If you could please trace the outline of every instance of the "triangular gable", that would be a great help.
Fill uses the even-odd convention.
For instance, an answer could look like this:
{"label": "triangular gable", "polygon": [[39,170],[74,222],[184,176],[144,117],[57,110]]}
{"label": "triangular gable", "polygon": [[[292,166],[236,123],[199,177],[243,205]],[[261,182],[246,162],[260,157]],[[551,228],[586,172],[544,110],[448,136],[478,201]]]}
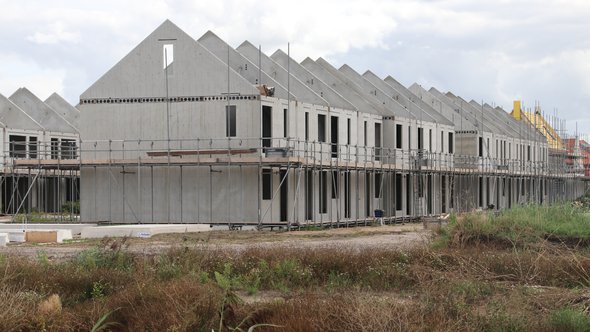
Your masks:
{"label": "triangular gable", "polygon": [[391,76],[387,76],[384,80],[385,82],[393,87],[408,98],[412,100],[427,116],[431,118],[435,121],[445,125],[453,126],[453,123],[451,122],[441,114],[435,110],[429,105],[425,103],[411,92],[410,90],[396,80]]}
{"label": "triangular gable", "polygon": [[493,133],[493,130],[485,122],[482,127],[481,121],[480,121],[467,109],[466,104],[459,102],[447,94],[444,94],[432,86],[429,91],[433,96],[450,107],[459,110],[459,114],[462,116],[464,121],[463,120],[462,125],[464,130],[466,126],[466,122],[471,123],[474,128],[481,133]]}
{"label": "triangular gable", "polygon": [[348,79],[353,82],[361,88],[362,88],[366,98],[373,98],[383,103],[383,105],[397,117],[409,119],[416,119],[405,107],[365,79],[357,72],[352,68],[346,64],[344,64],[337,70]]}
{"label": "triangular gable", "polygon": [[[433,95],[418,84],[414,83],[408,88],[411,92],[436,111],[454,124],[456,130],[470,130],[465,128],[461,128],[461,117],[460,112],[444,103],[438,99]],[[470,122],[466,121],[467,125],[470,125]]]}
{"label": "triangular gable", "polygon": [[388,114],[381,105],[377,106],[366,100],[343,81],[321,65],[315,61],[308,57],[301,62],[301,65],[328,84],[334,89],[344,96],[361,112],[383,116]]}
{"label": "triangular gable", "polygon": [[331,107],[336,107],[348,110],[356,110],[356,107],[353,105],[344,97],[319,78],[302,66],[296,61],[288,56],[288,54],[279,49],[272,54],[271,58],[285,69],[289,65],[291,74],[298,78],[302,82],[306,84],[311,89],[327,101]]}
{"label": "triangular gable", "polygon": [[[197,41],[227,65],[229,55],[229,61],[230,67],[238,73],[244,78],[254,85],[260,85],[262,81],[268,87],[274,87],[274,96],[278,98],[288,99],[287,88],[269,76],[266,72],[259,70],[258,65],[254,63],[232,48],[224,41],[212,32],[208,31],[203,35]],[[291,99],[296,100],[299,98],[290,90]]]}
{"label": "triangular gable", "polygon": [[[284,86],[288,86],[291,91],[301,99],[300,101],[316,105],[328,106],[328,102],[317,94],[303,83],[299,79],[269,57],[263,53],[259,52],[259,49],[246,40],[236,50],[252,62],[256,63],[260,62],[262,70],[266,72],[271,77],[282,84]],[[289,74],[291,79],[288,81]],[[266,84],[264,81],[262,83]]]}
{"label": "triangular gable", "polygon": [[470,112],[476,120],[488,127],[493,133],[501,135],[511,135],[503,127],[498,125],[495,120],[492,119],[489,114],[485,114],[487,113],[482,111],[481,107],[477,108],[475,107],[464,99],[451,93],[446,93],[450,98],[455,100],[456,104],[461,104],[464,111]]}
{"label": "triangular gable", "polygon": [[40,131],[44,131],[44,128],[10,100],[6,97],[0,94],[0,122],[2,123],[2,127],[17,129]]}
{"label": "triangular gable", "polygon": [[47,130],[49,131],[67,133],[78,133],[78,130],[65,119],[26,88],[19,88],[13,95],[9,97],[11,101]]}
{"label": "triangular gable", "polygon": [[58,94],[54,93],[43,102],[49,106],[58,113],[75,127],[78,128],[79,119],[80,111],[74,107]]}
{"label": "triangular gable", "polygon": [[[166,20],[118,63],[100,78],[81,95],[81,99],[108,98],[130,98],[178,96],[215,96],[228,94],[228,83],[227,66],[204,47],[170,21]],[[259,95],[258,90],[249,82],[234,71],[230,70],[229,92],[247,95]],[[168,62],[172,62],[168,66],[164,66],[165,56],[165,47]]]}

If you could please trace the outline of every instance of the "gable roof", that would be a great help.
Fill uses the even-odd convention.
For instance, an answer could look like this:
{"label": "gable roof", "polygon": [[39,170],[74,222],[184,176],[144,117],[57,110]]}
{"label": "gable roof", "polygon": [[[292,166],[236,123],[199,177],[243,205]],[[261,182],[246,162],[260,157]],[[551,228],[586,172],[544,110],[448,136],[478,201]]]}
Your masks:
{"label": "gable roof", "polygon": [[[359,112],[362,112],[376,115],[385,116],[389,114],[381,104],[373,103],[364,99],[362,95],[350,87],[339,77],[330,71],[324,66],[319,64],[320,58],[317,62],[308,57],[300,64],[320,78],[341,94],[346,96],[347,99],[357,108]],[[335,68],[333,72],[338,72]]]}
{"label": "gable roof", "polygon": [[[274,96],[279,98],[288,99],[288,95],[287,88],[277,81],[272,78],[265,72],[259,69],[258,65],[248,59],[234,49],[219,37],[211,31],[207,31],[204,35],[200,37],[197,41],[227,65],[229,60],[229,66],[252,84],[257,85],[265,84],[269,87],[274,87],[275,91]],[[293,91],[289,91],[291,95],[291,99],[297,100],[298,98],[293,93]]]}
{"label": "gable roof", "polygon": [[80,112],[77,108],[74,107],[58,94],[54,93],[43,102],[50,107],[57,112],[70,123],[75,127],[78,128]]}
{"label": "gable roof", "polygon": [[350,103],[346,98],[330,86],[293,59],[289,57],[286,53],[279,49],[272,54],[270,58],[285,68],[289,64],[290,72],[302,82],[304,83],[317,94],[318,94],[328,102],[330,106],[350,110],[357,110],[355,106]]}
{"label": "gable roof", "polygon": [[[248,41],[244,41],[236,50],[251,61],[253,62],[260,63],[261,69],[274,79],[279,82],[284,86],[289,86],[290,91],[300,99],[300,101],[318,105],[328,106],[328,102],[302,82],[295,76],[265,54],[258,51],[260,50]],[[267,84],[264,81],[262,83]]]}
{"label": "gable roof", "polygon": [[[187,34],[167,19],[162,24],[85,91],[81,94],[81,99],[109,98],[150,97],[181,96],[216,96],[228,93],[228,75],[218,75],[222,72],[227,72],[227,65]],[[250,94],[259,95],[258,90],[249,82],[233,70],[230,70],[229,81],[230,93]],[[171,64],[164,66],[164,45],[172,45]]]}
{"label": "gable roof", "polygon": [[[455,130],[461,130],[461,116],[458,110],[452,108],[448,105],[439,100],[429,92],[417,83],[413,83],[408,89],[415,95],[428,105],[435,111],[443,116],[448,120],[452,122],[455,127]],[[474,130],[472,128],[465,130]]]}
{"label": "gable roof", "polygon": [[21,129],[39,131],[43,131],[45,130],[39,123],[34,120],[26,113],[16,105],[12,101],[6,97],[0,94],[0,126],[6,128]]}
{"label": "gable roof", "polygon": [[340,72],[351,81],[360,87],[363,91],[366,97],[375,99],[382,103],[385,107],[397,117],[415,120],[415,116],[408,111],[405,107],[378,88],[345,63],[337,70]]}
{"label": "gable roof", "polygon": [[398,91],[413,103],[425,113],[429,117],[433,118],[435,122],[446,125],[453,126],[453,123],[446,118],[435,110],[429,105],[425,103],[419,98],[415,95],[407,88],[400,83],[391,76],[387,76],[384,81]]}
{"label": "gable roof", "polygon": [[49,131],[67,133],[78,133],[78,129],[70,123],[26,88],[20,88],[9,97],[10,100],[44,128]]}
{"label": "gable roof", "polygon": [[483,124],[470,112],[465,109],[463,102],[452,99],[448,96],[433,87],[432,87],[427,91],[440,101],[458,112],[460,116],[460,123],[461,127],[460,130],[466,130],[466,127],[470,126],[475,130],[479,131],[479,134],[486,133],[494,133],[493,129],[489,127],[487,123],[484,122]]}

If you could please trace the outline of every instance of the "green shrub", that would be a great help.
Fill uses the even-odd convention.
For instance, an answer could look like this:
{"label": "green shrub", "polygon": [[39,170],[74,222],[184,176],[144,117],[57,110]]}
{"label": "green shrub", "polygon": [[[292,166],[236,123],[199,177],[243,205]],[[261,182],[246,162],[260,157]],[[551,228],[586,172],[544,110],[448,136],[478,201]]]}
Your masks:
{"label": "green shrub", "polygon": [[78,214],[76,215],[80,214],[80,202],[78,201],[68,201],[64,203],[63,203],[61,207],[61,208],[62,213],[71,214],[69,213]]}
{"label": "green shrub", "polygon": [[590,331],[590,316],[589,316],[580,310],[573,308],[562,308],[552,313],[549,319],[549,323],[552,329],[556,331],[570,331],[581,332]]}
{"label": "green shrub", "polygon": [[96,247],[88,249],[82,251],[76,256],[75,261],[80,268],[91,270],[98,268],[110,268],[129,271],[133,265],[133,257],[123,249],[127,240],[126,237],[118,240],[104,239],[102,247]]}

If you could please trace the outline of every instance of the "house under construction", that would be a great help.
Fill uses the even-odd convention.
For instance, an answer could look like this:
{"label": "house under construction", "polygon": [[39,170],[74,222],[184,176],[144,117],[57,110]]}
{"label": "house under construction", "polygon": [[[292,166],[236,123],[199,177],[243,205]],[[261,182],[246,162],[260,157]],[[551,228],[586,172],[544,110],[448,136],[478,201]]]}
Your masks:
{"label": "house under construction", "polygon": [[50,171],[38,166],[30,167],[19,167],[17,163],[23,161],[31,166],[42,160],[58,164],[63,160],[77,160],[77,149],[79,142],[78,125],[79,111],[58,95],[54,94],[44,101],[25,88],[20,88],[9,97],[0,95],[0,140],[2,148],[0,186],[1,213],[8,214],[27,213],[31,211],[59,212],[64,204],[79,200],[79,175],[77,169],[53,167]]}
{"label": "house under construction", "polygon": [[[247,41],[233,48],[210,31],[196,40],[167,20],[80,96],[79,117],[80,140],[75,160],[60,160],[60,167],[80,170],[81,221],[89,222],[140,223],[188,223],[276,225],[344,225],[360,223],[382,216],[386,222],[482,208],[500,209],[527,202],[548,203],[576,198],[584,193],[586,178],[571,170],[564,159],[551,162],[547,137],[525,117],[521,117],[518,104],[511,115],[500,108],[414,84],[408,89],[390,76],[382,79],[370,71],[359,73],[347,65],[336,68],[322,58],[297,62],[281,49],[269,56]],[[51,170],[57,166],[55,161],[23,160],[17,163],[18,168]]]}

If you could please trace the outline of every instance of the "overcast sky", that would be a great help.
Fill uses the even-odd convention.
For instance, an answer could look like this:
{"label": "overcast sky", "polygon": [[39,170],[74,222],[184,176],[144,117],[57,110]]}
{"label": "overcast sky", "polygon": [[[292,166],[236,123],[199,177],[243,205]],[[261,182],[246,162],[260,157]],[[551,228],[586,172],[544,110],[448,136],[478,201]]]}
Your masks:
{"label": "overcast sky", "polygon": [[526,107],[532,107],[537,100],[545,112],[552,113],[557,109],[559,116],[566,119],[573,133],[576,121],[581,132],[590,133],[590,0],[528,0],[512,1],[434,0],[412,1],[376,0],[349,1],[339,0],[256,1],[252,0],[177,0],[167,1],[131,0],[127,1],[43,0],[0,0],[0,93],[8,97],[19,87],[27,87],[43,99],[56,91],[73,104],[77,103],[80,94],[124,56],[167,18],[196,39],[210,29],[236,48],[246,38],[270,55],[278,48],[285,50],[290,41],[292,57],[300,61],[308,56],[312,58],[323,57],[338,67],[346,62],[360,73],[370,69],[382,77],[391,75],[406,86],[416,82],[427,88],[433,86],[440,90],[452,92],[466,99],[498,105],[511,111],[513,99],[521,99]]}

